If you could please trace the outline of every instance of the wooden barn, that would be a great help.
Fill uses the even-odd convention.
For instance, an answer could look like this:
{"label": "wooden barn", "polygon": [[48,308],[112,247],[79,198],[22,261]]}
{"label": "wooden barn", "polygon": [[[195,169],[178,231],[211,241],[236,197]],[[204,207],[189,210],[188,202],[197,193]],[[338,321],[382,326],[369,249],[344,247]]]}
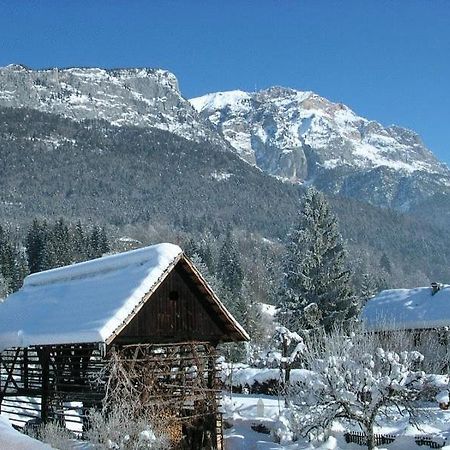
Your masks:
{"label": "wooden barn", "polygon": [[22,289],[8,297],[0,307],[0,409],[17,425],[24,425],[31,420],[56,421],[81,433],[88,424],[88,411],[92,408],[101,408],[106,397],[122,385],[116,371],[112,381],[111,363],[127,378],[123,386],[132,386],[132,390],[121,394],[140,398],[139,404],[169,422],[173,446],[181,448],[220,448],[222,432],[218,408],[220,396],[216,367],[216,348],[219,343],[245,341],[249,339],[248,335],[227,310],[180,248],[171,244],[160,244],[140,249],[31,275],[26,278]]}

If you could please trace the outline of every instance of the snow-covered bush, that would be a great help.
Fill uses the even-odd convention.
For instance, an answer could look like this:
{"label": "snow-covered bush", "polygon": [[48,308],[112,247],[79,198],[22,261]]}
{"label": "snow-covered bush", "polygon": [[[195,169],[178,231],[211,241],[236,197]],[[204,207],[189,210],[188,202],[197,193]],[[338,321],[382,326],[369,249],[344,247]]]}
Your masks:
{"label": "snow-covered bush", "polygon": [[69,430],[56,423],[49,422],[31,430],[26,434],[30,435],[30,436],[50,445],[54,448],[63,450],[64,449],[70,448],[71,444],[70,443],[74,441],[75,437]]}
{"label": "snow-covered bush", "polygon": [[374,445],[373,427],[389,406],[393,406],[414,422],[416,413],[413,403],[421,392],[426,374],[417,368],[424,356],[415,351],[398,353],[375,348],[373,338],[365,333],[347,337],[342,333],[334,332],[326,336],[325,341],[309,344],[303,353],[303,359],[315,376],[305,378],[290,387],[291,424],[294,431],[300,435],[325,436],[335,419],[341,419],[362,426],[367,436],[368,448],[372,449]]}
{"label": "snow-covered bush", "polygon": [[420,330],[403,330],[401,329],[384,333],[377,333],[373,335],[373,339],[377,340],[379,346],[383,348],[387,346],[393,351],[400,352],[405,350],[410,351],[417,350],[425,356],[422,364],[422,368],[426,373],[443,374],[447,374],[450,364],[450,354],[448,351],[448,343],[450,340],[450,333],[447,326],[440,329]]}
{"label": "snow-covered bush", "polygon": [[117,450],[166,449],[170,448],[169,441],[167,437],[145,418],[134,418],[129,408],[125,405],[115,406],[109,413],[93,410],[90,412],[89,419],[90,427],[86,433],[86,437],[89,442],[94,445],[95,449],[103,450],[112,449]]}

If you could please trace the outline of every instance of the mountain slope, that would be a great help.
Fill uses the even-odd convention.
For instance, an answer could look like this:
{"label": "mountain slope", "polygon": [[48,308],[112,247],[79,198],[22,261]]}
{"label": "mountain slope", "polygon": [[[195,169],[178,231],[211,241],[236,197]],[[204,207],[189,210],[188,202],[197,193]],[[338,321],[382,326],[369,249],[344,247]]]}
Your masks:
{"label": "mountain slope", "polygon": [[[390,286],[412,286],[434,279],[450,279],[450,238],[447,232],[450,204],[448,188],[448,169],[437,160],[414,133],[395,127],[386,128],[358,117],[345,106],[334,104],[313,94],[278,88],[251,94],[236,92],[217,94],[193,101],[200,113],[179,93],[175,76],[166,71],[147,69],[73,69],[32,71],[20,66],[9,66],[0,70],[0,216],[3,224],[27,226],[34,215],[49,218],[63,216],[71,220],[98,221],[112,226],[116,231],[144,241],[171,240],[182,243],[192,236],[207,240],[217,247],[227,226],[231,225],[239,237],[240,251],[250,273],[264,259],[265,268],[260,278],[270,285],[268,274],[278,263],[288,231],[295,218],[304,184],[312,183],[328,193],[340,220],[356,274],[370,272],[385,278]],[[385,207],[395,207],[410,214],[400,214]]]}
{"label": "mountain slope", "polygon": [[157,69],[115,69],[81,68],[31,70],[19,65],[11,65],[0,69],[0,106],[30,108],[77,120],[102,119],[118,126],[135,126],[165,130],[194,142],[209,142],[224,149],[233,149],[243,159],[271,175],[290,181],[311,183],[323,191],[365,201],[378,206],[395,208],[404,211],[412,211],[431,198],[450,195],[450,173],[447,167],[436,159],[414,132],[397,127],[384,127],[377,123],[360,117],[344,105],[333,103],[311,92],[302,92],[291,89],[276,87],[254,93],[235,91],[212,94],[188,101],[180,94],[176,77],[168,71]]}
{"label": "mountain slope", "polygon": [[407,210],[432,195],[450,192],[450,172],[446,165],[440,162],[425,146],[416,133],[396,126],[384,127],[378,123],[358,116],[345,105],[334,103],[312,92],[303,92],[287,88],[275,87],[260,92],[250,93],[239,91],[219,92],[190,100],[200,115],[212,123],[243,159],[270,174],[294,182],[309,182],[328,192],[365,200],[373,204]]}
{"label": "mountain slope", "polygon": [[[169,240],[183,244],[189,236],[204,237],[219,241],[230,224],[240,238],[240,251],[249,273],[262,264],[260,257],[265,254],[274,266],[299,208],[303,186],[282,182],[249,165],[233,153],[208,143],[194,143],[166,131],[135,127],[116,127],[104,121],[75,121],[34,110],[0,107],[0,215],[3,223],[28,227],[33,217],[56,218],[63,216],[70,220],[93,220],[113,227],[119,235],[123,233],[146,242]],[[442,280],[450,278],[450,238],[445,227],[435,227],[415,218],[340,197],[330,197],[333,207],[338,215],[356,273],[370,272],[383,275],[391,286],[412,286],[434,279]],[[390,261],[389,267],[381,267],[380,262],[383,255]]]}

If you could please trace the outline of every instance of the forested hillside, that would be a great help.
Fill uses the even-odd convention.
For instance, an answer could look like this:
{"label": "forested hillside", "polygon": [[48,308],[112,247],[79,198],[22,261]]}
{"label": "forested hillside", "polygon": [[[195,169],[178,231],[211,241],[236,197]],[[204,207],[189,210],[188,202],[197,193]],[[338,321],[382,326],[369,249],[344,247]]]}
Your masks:
{"label": "forested hillside", "polygon": [[[271,292],[280,269],[279,261],[288,232],[298,211],[303,190],[301,186],[281,182],[244,162],[232,152],[206,143],[195,143],[161,130],[114,126],[104,121],[74,121],[34,110],[2,108],[0,112],[0,203],[1,224],[19,237],[24,235],[34,217],[53,219],[62,217],[72,222],[104,224],[115,238],[133,238],[144,244],[151,242],[172,241],[185,246],[193,236],[212,255],[210,265],[215,264],[227,227],[231,226],[245,270],[254,281],[253,289],[261,299],[270,301]],[[449,280],[450,240],[443,226],[429,224],[426,216],[421,219],[337,197],[330,200],[340,222],[340,228],[348,247],[357,284],[361,283],[364,272],[373,275],[379,285],[400,286],[414,286],[434,279]]]}

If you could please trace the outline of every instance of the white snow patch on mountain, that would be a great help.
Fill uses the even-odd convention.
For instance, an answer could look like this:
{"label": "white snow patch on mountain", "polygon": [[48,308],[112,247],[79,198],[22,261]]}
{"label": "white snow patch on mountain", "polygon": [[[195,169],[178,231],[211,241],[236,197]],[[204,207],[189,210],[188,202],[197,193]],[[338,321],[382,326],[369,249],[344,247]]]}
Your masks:
{"label": "white snow patch on mountain", "polygon": [[195,109],[199,112],[206,110],[214,110],[221,109],[225,107],[228,107],[234,110],[246,109],[246,101],[249,101],[251,98],[249,94],[243,91],[238,90],[229,91],[209,94],[196,98],[190,99],[190,102]]}
{"label": "white snow patch on mountain", "polygon": [[224,181],[229,179],[234,174],[225,172],[221,172],[213,171],[215,172],[211,173],[211,178],[215,179],[217,181]]}

